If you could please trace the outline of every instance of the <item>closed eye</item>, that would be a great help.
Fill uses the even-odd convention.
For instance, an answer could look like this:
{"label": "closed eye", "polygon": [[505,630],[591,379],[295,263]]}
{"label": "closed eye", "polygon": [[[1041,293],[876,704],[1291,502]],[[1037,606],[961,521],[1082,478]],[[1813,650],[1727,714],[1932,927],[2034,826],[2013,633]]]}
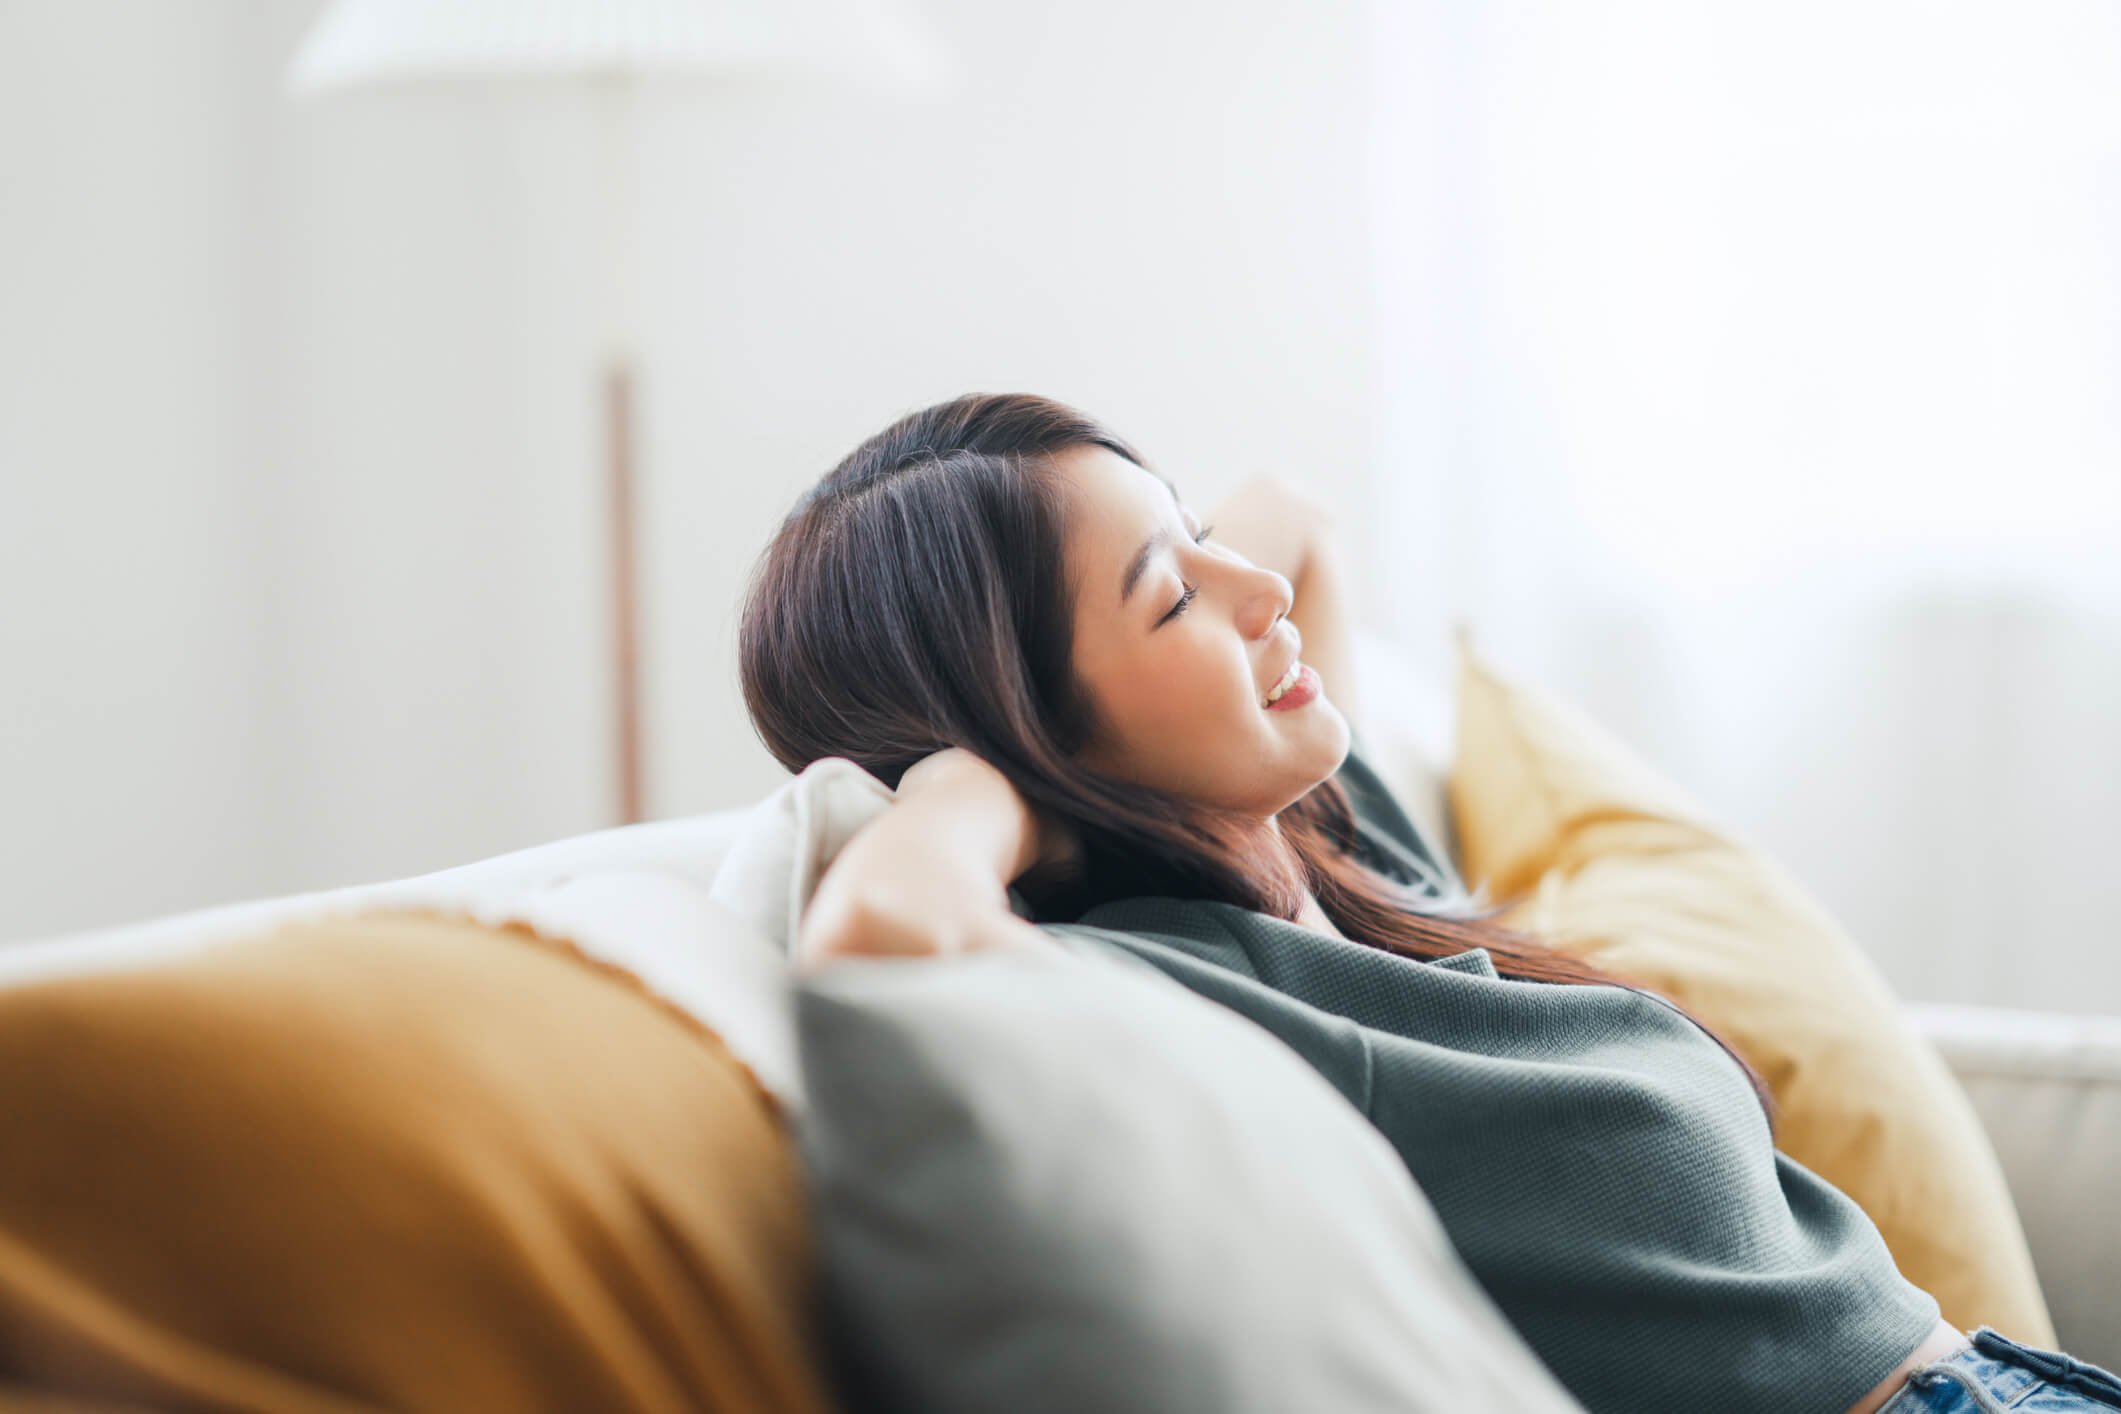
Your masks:
{"label": "closed eye", "polygon": [[[1183,614],[1192,602],[1198,587],[1187,585],[1172,609],[1159,621],[1158,627]],[[1214,526],[1205,526],[1192,538],[1196,544],[1204,543],[1213,532]]]}

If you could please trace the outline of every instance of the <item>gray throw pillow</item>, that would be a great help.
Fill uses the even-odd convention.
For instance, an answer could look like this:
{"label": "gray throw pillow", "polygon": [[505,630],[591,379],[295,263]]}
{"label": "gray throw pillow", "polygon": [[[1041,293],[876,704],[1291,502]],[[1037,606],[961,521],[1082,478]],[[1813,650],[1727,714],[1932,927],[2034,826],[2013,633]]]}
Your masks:
{"label": "gray throw pillow", "polygon": [[1246,1414],[1503,1411],[1582,1414],[1471,1278],[1393,1148],[1346,1100],[1275,1036],[1143,965],[1080,940],[1055,937],[1051,948],[1011,948],[946,958],[841,961],[807,977],[797,989],[799,1044],[810,1105],[800,1131],[813,1191],[826,1331],[848,1410],[1036,1414]]}

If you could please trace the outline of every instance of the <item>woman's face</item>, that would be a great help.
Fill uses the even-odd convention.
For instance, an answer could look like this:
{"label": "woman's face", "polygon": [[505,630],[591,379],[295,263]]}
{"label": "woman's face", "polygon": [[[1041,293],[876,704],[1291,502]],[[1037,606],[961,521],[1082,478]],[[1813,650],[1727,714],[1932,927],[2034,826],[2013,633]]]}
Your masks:
{"label": "woman's face", "polygon": [[1077,445],[1053,458],[1071,492],[1066,537],[1068,568],[1075,590],[1072,664],[1112,734],[1079,753],[1085,763],[1110,775],[1269,819],[1338,770],[1349,748],[1349,725],[1323,692],[1304,705],[1268,711],[1263,700],[1300,652],[1300,634],[1285,617],[1293,597],[1288,579],[1209,539],[1196,544],[1202,524],[1162,479],[1103,447]]}

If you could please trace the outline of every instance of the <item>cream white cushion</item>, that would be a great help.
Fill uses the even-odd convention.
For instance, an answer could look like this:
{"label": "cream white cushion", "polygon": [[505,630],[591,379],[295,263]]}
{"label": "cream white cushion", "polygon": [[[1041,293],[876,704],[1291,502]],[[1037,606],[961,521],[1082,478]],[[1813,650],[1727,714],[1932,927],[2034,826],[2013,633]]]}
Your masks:
{"label": "cream white cushion", "polygon": [[1052,952],[1013,948],[938,959],[841,961],[804,980],[796,995],[810,1109],[800,1130],[815,1193],[822,1287],[849,1410],[1138,1414],[1426,1414],[1469,1410],[1581,1412],[1474,1282],[1390,1143],[1305,1061],[1263,1028],[1133,961],[1055,937]]}

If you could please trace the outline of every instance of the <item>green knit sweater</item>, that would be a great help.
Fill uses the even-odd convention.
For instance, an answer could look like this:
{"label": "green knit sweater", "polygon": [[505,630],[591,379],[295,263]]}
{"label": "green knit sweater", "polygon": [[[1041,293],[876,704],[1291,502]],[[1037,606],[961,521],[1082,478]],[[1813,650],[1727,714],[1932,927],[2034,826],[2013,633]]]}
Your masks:
{"label": "green knit sweater", "polygon": [[[1395,1145],[1473,1274],[1544,1362],[1592,1413],[1841,1414],[1918,1346],[1940,1314],[1936,1300],[1901,1276],[1874,1225],[1851,1199],[1775,1148],[1752,1088],[1731,1056],[1672,1005],[1620,986],[1528,983],[1500,978],[1485,948],[1424,964],[1224,903],[1144,896],[1097,905],[1075,922],[1040,925],[1124,950],[1269,1029],[1332,1081]],[[1446,896],[1461,887],[1439,851],[1430,849],[1371,767],[1352,750],[1339,775],[1356,802],[1362,857],[1380,872]]]}

